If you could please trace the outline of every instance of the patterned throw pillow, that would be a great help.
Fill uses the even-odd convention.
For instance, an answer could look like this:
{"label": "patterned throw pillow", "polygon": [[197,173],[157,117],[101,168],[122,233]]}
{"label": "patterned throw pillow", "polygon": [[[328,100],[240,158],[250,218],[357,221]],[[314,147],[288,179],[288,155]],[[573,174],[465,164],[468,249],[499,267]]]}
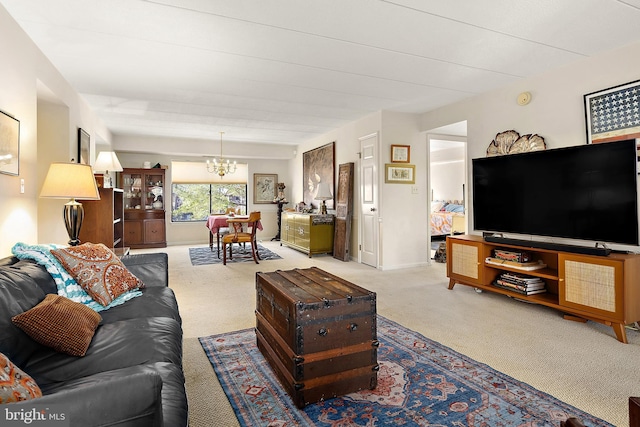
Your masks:
{"label": "patterned throw pillow", "polygon": [[34,380],[27,374],[12,363],[4,354],[0,353],[0,404],[23,401],[43,396],[41,390]]}
{"label": "patterned throw pillow", "polygon": [[104,306],[106,306],[119,296],[129,291],[144,287],[143,283],[134,275],[130,273],[114,252],[109,249],[103,244],[86,243],[76,246],[52,250],[51,252],[84,290],[96,301]]}
{"label": "patterned throw pillow", "polygon": [[82,304],[72,301],[67,298],[54,294],[48,294],[43,301],[29,310],[13,317],[11,321],[33,339],[39,343],[60,352],[75,356],[84,356],[90,344],[96,329],[102,319],[98,313]]}
{"label": "patterned throw pillow", "polygon": [[91,297],[74,279],[51,253],[51,249],[58,249],[65,246],[53,244],[29,245],[21,242],[17,242],[12,249],[13,255],[20,259],[30,259],[35,261],[40,265],[46,268],[47,272],[52,276],[56,284],[58,290],[57,294],[66,297],[73,301],[83,303],[95,311],[99,312],[124,303],[133,298],[141,296],[143,293],[137,290],[127,292],[114,299],[109,305],[104,306],[94,301]]}

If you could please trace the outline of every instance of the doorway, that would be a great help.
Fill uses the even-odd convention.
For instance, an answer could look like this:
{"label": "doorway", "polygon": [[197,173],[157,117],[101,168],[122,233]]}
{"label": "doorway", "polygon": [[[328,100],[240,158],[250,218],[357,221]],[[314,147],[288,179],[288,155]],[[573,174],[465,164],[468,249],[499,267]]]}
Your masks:
{"label": "doorway", "polygon": [[440,245],[449,235],[466,233],[468,228],[467,206],[468,202],[467,167],[467,156],[466,121],[428,131],[427,140],[429,151],[429,193],[428,221],[430,225],[428,234],[432,260]]}

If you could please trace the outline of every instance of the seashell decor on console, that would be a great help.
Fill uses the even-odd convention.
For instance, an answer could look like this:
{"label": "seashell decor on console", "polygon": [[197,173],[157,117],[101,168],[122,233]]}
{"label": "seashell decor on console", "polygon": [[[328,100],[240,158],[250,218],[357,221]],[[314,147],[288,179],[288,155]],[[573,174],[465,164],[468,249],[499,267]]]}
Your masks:
{"label": "seashell decor on console", "polygon": [[486,151],[487,157],[536,151],[545,150],[546,148],[546,144],[543,137],[536,134],[529,134],[520,136],[520,134],[514,130],[508,130],[497,134],[494,140],[489,145]]}

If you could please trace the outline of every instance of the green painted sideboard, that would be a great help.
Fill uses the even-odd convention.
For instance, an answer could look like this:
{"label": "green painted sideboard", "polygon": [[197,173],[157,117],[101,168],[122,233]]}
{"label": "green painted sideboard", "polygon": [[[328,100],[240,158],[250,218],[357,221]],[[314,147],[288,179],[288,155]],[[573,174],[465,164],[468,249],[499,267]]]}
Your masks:
{"label": "green painted sideboard", "polygon": [[282,212],[281,236],[280,243],[308,254],[311,257],[316,254],[333,252],[334,225],[334,215],[309,214],[292,212]]}

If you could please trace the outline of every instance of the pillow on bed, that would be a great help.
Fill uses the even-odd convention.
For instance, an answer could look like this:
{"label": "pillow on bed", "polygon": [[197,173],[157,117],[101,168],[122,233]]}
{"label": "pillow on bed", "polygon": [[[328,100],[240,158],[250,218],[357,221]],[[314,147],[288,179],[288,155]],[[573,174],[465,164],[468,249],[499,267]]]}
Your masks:
{"label": "pillow on bed", "polygon": [[455,204],[449,204],[445,207],[445,211],[455,213],[464,213],[464,207],[463,205]]}
{"label": "pillow on bed", "polygon": [[432,202],[431,203],[431,212],[439,212],[445,206],[445,202],[441,201],[434,201]]}

